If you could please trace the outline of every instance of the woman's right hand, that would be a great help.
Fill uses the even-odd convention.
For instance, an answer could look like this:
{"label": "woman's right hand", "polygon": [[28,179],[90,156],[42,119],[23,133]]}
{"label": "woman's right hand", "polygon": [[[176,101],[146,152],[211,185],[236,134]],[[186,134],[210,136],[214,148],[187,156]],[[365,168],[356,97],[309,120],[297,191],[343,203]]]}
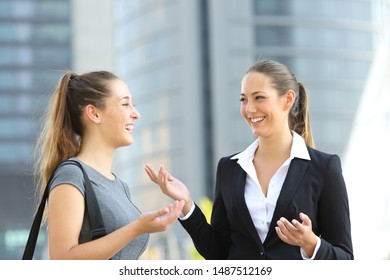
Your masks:
{"label": "woman's right hand", "polygon": [[170,174],[168,172],[162,165],[160,168],[158,174],[151,165],[147,164],[145,167],[145,170],[151,180],[158,185],[159,185],[163,193],[168,196],[175,200],[184,200],[185,204],[182,211],[184,215],[188,213],[192,206],[193,201],[189,192],[187,188],[184,183],[174,177]]}

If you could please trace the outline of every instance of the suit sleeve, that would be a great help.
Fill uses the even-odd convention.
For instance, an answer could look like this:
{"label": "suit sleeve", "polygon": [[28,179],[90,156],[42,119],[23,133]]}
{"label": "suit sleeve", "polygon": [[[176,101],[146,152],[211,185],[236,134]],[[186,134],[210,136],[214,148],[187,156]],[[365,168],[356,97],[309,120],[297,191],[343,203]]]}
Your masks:
{"label": "suit sleeve", "polygon": [[187,219],[180,222],[184,228],[190,235],[197,250],[206,259],[226,259],[228,255],[230,241],[229,228],[230,228],[222,195],[221,188],[222,188],[220,179],[222,172],[222,160],[218,163],[215,195],[211,219],[211,224],[208,224],[206,219],[200,208],[196,205],[193,214]]}
{"label": "suit sleeve", "polygon": [[353,259],[353,253],[351,235],[351,227],[348,197],[345,182],[342,173],[340,158],[336,155],[334,155],[329,158],[324,175],[324,182],[323,189],[319,203],[319,210],[318,215],[320,230],[321,245],[315,259],[331,259],[335,260],[342,259]]}

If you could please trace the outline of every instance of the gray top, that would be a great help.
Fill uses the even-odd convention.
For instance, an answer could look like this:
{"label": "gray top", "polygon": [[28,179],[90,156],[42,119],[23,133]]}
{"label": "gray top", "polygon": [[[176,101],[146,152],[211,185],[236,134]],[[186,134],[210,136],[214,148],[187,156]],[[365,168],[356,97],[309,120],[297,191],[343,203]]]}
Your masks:
{"label": "gray top", "polygon": [[[107,233],[110,233],[134,221],[141,213],[132,202],[128,186],[122,181],[115,176],[116,180],[111,180],[76,158],[71,158],[81,163],[89,178],[92,186],[95,192],[100,209],[102,217]],[[77,188],[84,196],[85,191],[83,174],[79,166],[68,164],[59,167],[55,173],[50,187],[50,191],[57,186],[61,184],[69,184]],[[130,260],[138,259],[146,248],[149,236],[148,234],[143,234],[134,239],[129,243],[120,251],[111,258],[114,260]],[[90,231],[90,225],[88,217],[85,213],[83,223],[79,239],[80,244],[91,240]]]}

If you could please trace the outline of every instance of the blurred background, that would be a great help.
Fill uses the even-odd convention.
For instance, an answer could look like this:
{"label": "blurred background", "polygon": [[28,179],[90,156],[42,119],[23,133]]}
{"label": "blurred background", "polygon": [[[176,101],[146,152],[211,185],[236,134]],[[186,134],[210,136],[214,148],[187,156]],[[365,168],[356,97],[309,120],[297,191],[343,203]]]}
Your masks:
{"label": "blurred background", "polygon": [[[129,147],[119,149],[115,155],[114,172],[129,184],[134,201],[142,211],[159,208],[170,202],[149,180],[143,168],[147,162],[157,167],[162,163],[189,187],[196,202],[209,214],[213,195],[216,166],[219,158],[241,151],[253,141],[253,136],[239,113],[240,81],[246,69],[259,58],[272,58],[288,65],[308,90],[313,131],[317,148],[326,152],[338,154],[341,158],[349,195],[352,224],[352,234],[356,259],[390,259],[390,181],[389,177],[390,139],[390,0],[117,0],[0,0],[0,259],[21,259],[33,217],[34,197],[34,180],[32,174],[33,154],[46,102],[63,72],[70,69],[80,73],[96,70],[111,70],[128,84],[141,117],[135,128],[135,143]],[[148,249],[142,259],[199,259],[187,234],[177,222],[169,231],[152,235]],[[46,234],[43,228],[34,257],[41,259],[47,258]]]}

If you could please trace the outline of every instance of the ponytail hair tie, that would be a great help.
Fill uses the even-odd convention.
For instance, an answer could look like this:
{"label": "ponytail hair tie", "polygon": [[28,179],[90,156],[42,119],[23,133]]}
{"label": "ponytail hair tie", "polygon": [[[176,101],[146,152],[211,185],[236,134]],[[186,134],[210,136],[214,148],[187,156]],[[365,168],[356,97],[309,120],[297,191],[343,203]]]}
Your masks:
{"label": "ponytail hair tie", "polygon": [[79,80],[79,75],[75,74],[74,74],[70,76],[70,80]]}

